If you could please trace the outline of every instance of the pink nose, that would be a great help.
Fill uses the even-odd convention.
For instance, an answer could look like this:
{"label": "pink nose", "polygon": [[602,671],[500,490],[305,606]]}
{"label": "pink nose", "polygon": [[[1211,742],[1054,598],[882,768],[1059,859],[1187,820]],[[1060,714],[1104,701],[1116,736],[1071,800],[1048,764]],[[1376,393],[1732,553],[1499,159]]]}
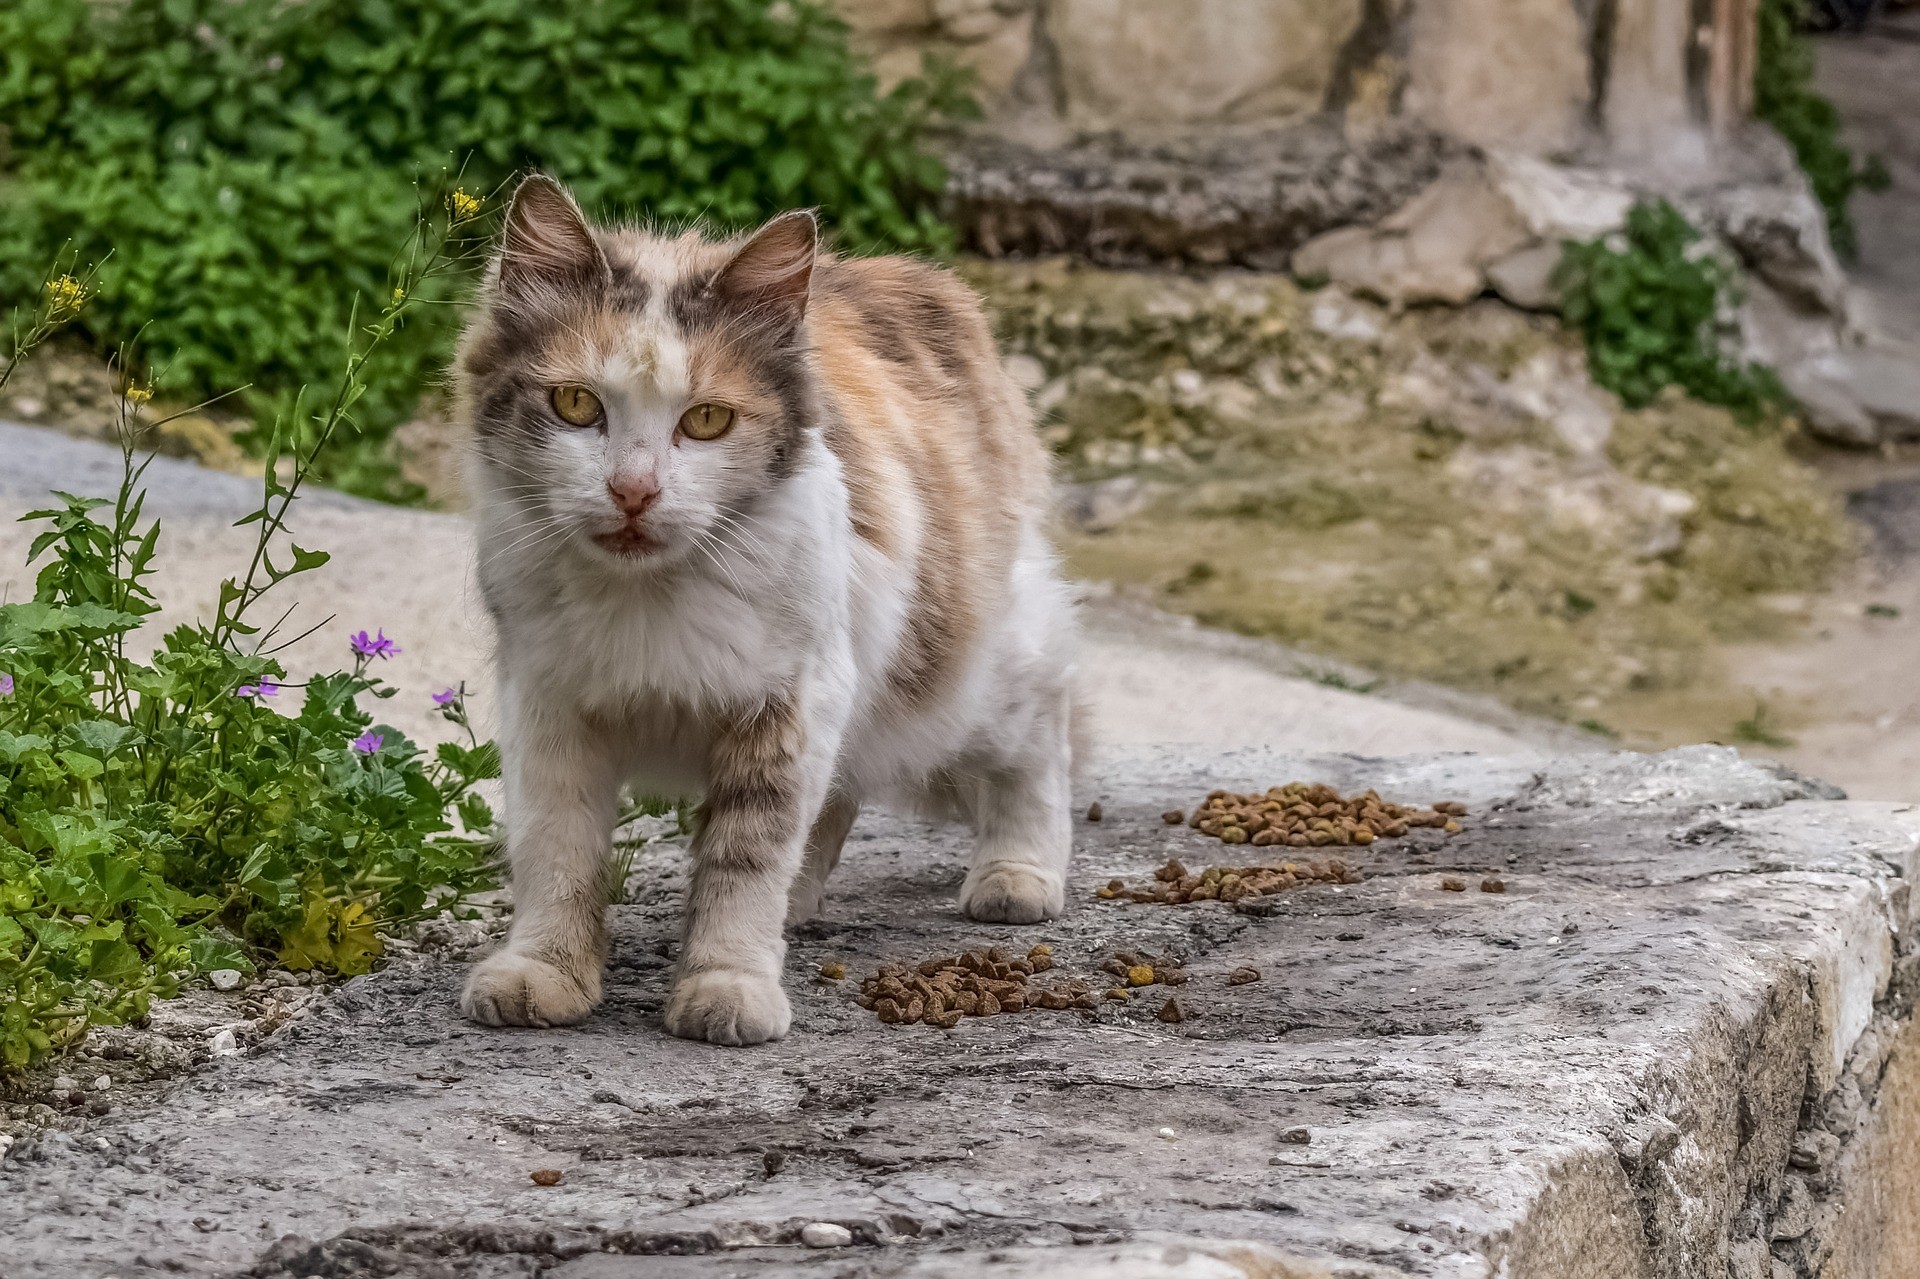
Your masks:
{"label": "pink nose", "polygon": [[651,474],[619,476],[609,479],[607,487],[611,498],[617,508],[628,517],[638,517],[659,497],[660,488],[657,478]]}

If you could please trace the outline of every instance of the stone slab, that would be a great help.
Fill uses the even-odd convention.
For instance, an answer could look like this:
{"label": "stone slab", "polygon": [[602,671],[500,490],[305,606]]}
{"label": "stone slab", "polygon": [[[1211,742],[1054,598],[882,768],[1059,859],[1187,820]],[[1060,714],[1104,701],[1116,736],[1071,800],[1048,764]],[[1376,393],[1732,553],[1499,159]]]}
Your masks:
{"label": "stone slab", "polygon": [[[672,1040],[659,1029],[685,876],[682,849],[670,838],[643,847],[616,923],[607,1004],[577,1030],[501,1032],[463,1024],[453,1010],[462,966],[428,957],[352,982],[251,1051],[191,1072],[163,1100],[19,1145],[0,1167],[0,1269],[12,1279],[108,1274],[407,1275],[1283,1276],[1723,1279],[1730,1265],[1779,1261],[1795,1276],[1897,1275],[1910,1260],[1872,1251],[1875,1268],[1820,1269],[1909,1230],[1916,1179],[1885,1174],[1856,1187],[1847,1168],[1911,1168],[1883,1140],[1912,1108],[1911,1080],[1882,1090],[1911,1014],[1911,882],[1920,853],[1920,815],[1910,806],[1836,802],[1828,789],[1712,747],[1535,764],[1465,756],[1386,760],[1183,748],[1109,750],[1081,799],[1103,803],[1103,821],[1078,821],[1069,914],[1028,930],[974,925],[954,912],[965,844],[953,831],[875,814],[862,816],[822,918],[796,932],[788,959],[795,1028],[788,1040],[743,1052]],[[1158,817],[1217,786],[1248,790],[1300,777],[1411,801],[1464,800],[1475,814],[1457,839],[1426,831],[1351,852],[1366,881],[1262,900],[1258,915],[1211,903],[1174,908],[1095,902],[1091,889],[1178,855],[1195,865],[1224,860],[1225,847]],[[976,944],[1053,943],[1062,972],[1086,972],[1118,946],[1186,956],[1188,1022],[1161,1024],[1152,997],[1099,1010],[964,1021],[953,1032],[881,1024],[816,970],[831,957],[858,974]],[[802,1225],[838,1222],[855,1241],[840,1249],[802,1249]],[[1239,965],[1259,968],[1258,983],[1226,985]],[[550,1167],[565,1180],[540,1188],[527,1174]],[[1506,892],[1470,891],[1490,871]]]}

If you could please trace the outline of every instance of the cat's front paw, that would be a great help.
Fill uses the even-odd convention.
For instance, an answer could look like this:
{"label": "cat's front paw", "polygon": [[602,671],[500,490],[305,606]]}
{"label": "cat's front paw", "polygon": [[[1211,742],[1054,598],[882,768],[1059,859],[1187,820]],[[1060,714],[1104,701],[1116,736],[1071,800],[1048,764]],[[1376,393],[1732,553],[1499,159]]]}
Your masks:
{"label": "cat's front paw", "polygon": [[584,1019],[599,1000],[600,984],[598,972],[579,977],[534,956],[506,949],[489,956],[473,968],[461,1000],[461,1012],[470,1019],[486,1025],[548,1027],[574,1024]]}
{"label": "cat's front paw", "polygon": [[998,862],[975,868],[969,872],[960,892],[959,905],[962,913],[976,921],[1031,924],[1055,917],[1064,910],[1064,884],[1060,878],[1023,864]]}
{"label": "cat's front paw", "polygon": [[790,1004],[777,978],[738,970],[719,969],[690,974],[677,981],[665,1014],[666,1029],[676,1036],[732,1046],[750,1045],[784,1037],[791,1024]]}

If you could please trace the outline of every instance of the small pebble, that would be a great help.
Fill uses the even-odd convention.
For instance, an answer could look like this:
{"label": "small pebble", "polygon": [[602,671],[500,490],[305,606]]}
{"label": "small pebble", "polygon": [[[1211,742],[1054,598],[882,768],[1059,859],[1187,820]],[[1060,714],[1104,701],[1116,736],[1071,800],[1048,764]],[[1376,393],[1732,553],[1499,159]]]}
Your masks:
{"label": "small pebble", "polygon": [[110,1089],[112,1085],[112,1080],[109,1075],[103,1074],[95,1079],[91,1086],[96,1091],[104,1091]]}
{"label": "small pebble", "polygon": [[1156,1014],[1158,1019],[1162,1022],[1170,1024],[1179,1024],[1185,1020],[1185,1013],[1177,998],[1169,998]]}
{"label": "small pebble", "polygon": [[1161,1139],[1171,1141],[1177,1139],[1177,1135],[1174,1129],[1170,1127],[1163,1127],[1159,1129],[1157,1134]]}
{"label": "small pebble", "polygon": [[243,975],[239,970],[229,969],[220,969],[209,972],[208,978],[212,986],[217,990],[226,991],[234,990],[240,983]]}
{"label": "small pebble", "polygon": [[787,1160],[787,1153],[780,1150],[768,1150],[763,1155],[763,1166],[768,1176],[776,1175],[785,1167]]}
{"label": "small pebble", "polygon": [[1101,804],[1096,801],[1090,805],[1086,812],[1085,819],[1091,823],[1099,823],[1103,818],[1103,810]]}
{"label": "small pebble", "polygon": [[1170,826],[1176,826],[1183,825],[1187,819],[1186,814],[1180,809],[1171,809],[1163,812],[1161,816],[1163,823]]}
{"label": "small pebble", "polygon": [[844,979],[846,972],[845,965],[835,960],[821,964],[820,973],[823,978],[832,981],[838,981]]}
{"label": "small pebble", "polygon": [[1484,893],[1502,894],[1506,892],[1506,885],[1502,879],[1495,877],[1488,877],[1481,880],[1480,890]]}
{"label": "small pebble", "polygon": [[1453,892],[1464,892],[1467,888],[1464,880],[1457,877],[1450,877],[1443,878],[1441,885],[1442,891]]}
{"label": "small pebble", "polygon": [[228,1028],[219,1031],[211,1038],[210,1047],[213,1054],[217,1056],[234,1054],[240,1051],[232,1029]]}
{"label": "small pebble", "polygon": [[806,1247],[819,1249],[849,1246],[853,1240],[852,1232],[845,1227],[836,1223],[826,1222],[812,1222],[801,1229],[801,1241]]}
{"label": "small pebble", "polygon": [[549,1187],[559,1184],[563,1178],[563,1174],[560,1170],[548,1169],[535,1170],[530,1173],[530,1178],[535,1184],[545,1187]]}
{"label": "small pebble", "polygon": [[1293,1144],[1308,1144],[1312,1141],[1310,1129],[1305,1126],[1296,1126],[1284,1130],[1280,1135],[1281,1141]]}
{"label": "small pebble", "polygon": [[79,1086],[78,1081],[68,1076],[62,1075],[55,1078],[52,1082],[51,1088],[58,1093],[68,1093],[78,1090]]}
{"label": "small pebble", "polygon": [[1242,966],[1234,970],[1228,977],[1228,984],[1234,986],[1253,983],[1261,980],[1261,973],[1256,969],[1249,966]]}

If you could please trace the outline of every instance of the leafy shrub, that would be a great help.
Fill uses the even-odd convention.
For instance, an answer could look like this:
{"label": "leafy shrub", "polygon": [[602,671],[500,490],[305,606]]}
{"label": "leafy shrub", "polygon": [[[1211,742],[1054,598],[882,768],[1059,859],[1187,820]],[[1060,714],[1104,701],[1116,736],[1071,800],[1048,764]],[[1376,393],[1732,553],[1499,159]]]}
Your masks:
{"label": "leafy shrub", "polygon": [[1700,400],[1728,407],[1748,419],[1786,398],[1775,375],[1764,367],[1739,363],[1726,353],[1737,281],[1732,268],[1712,253],[1683,215],[1665,200],[1635,206],[1622,236],[1567,245],[1554,278],[1565,320],[1584,335],[1592,376],[1633,408],[1645,407],[1667,386],[1679,386]]}
{"label": "leafy shrub", "polygon": [[[89,326],[106,345],[130,340],[150,322],[150,358],[181,394],[208,395],[242,386],[263,416],[283,407],[292,390],[340,367],[353,337],[345,300],[376,287],[417,208],[416,178],[455,170],[470,189],[487,191],[523,167],[540,167],[571,184],[586,203],[671,220],[702,218],[730,227],[791,206],[820,206],[852,248],[944,249],[949,237],[931,209],[945,173],[916,143],[932,112],[963,105],[951,82],[908,82],[883,96],[846,48],[844,28],[811,0],[305,0],[9,0],[0,17],[0,301],[29,296],[39,267],[63,246],[103,264]],[[454,315],[400,333],[367,369],[357,423],[376,437],[404,418],[449,339]]]}
{"label": "leafy shrub", "polygon": [[1771,125],[1789,142],[1827,215],[1830,237],[1837,251],[1851,258],[1858,252],[1857,236],[1848,207],[1855,190],[1883,188],[1889,179],[1884,168],[1872,160],[1862,166],[1839,140],[1840,122],[1836,108],[1813,88],[1815,70],[1813,49],[1800,30],[1813,13],[1808,0],[1761,0],[1755,80],[1755,110],[1758,117]]}
{"label": "leafy shrub", "polygon": [[[271,958],[291,968],[365,972],[382,949],[377,929],[419,917],[488,882],[493,816],[475,786],[499,774],[498,750],[473,738],[459,689],[434,698],[467,740],[442,744],[430,755],[361,708],[360,699],[393,696],[372,670],[393,648],[385,636],[356,636],[353,668],[307,679],[297,713],[280,712],[295,690],[272,652],[277,625],[260,631],[248,618],[268,591],[327,560],[285,538],[287,510],[358,395],[365,370],[444,263],[444,227],[401,257],[390,299],[357,341],[338,386],[307,423],[310,443],[290,456],[290,479],[276,478],[283,431],[270,433],[262,507],[241,521],[257,532],[248,570],[223,584],[213,620],[171,629],[147,661],[128,656],[158,606],[146,583],[159,548],[160,526],[142,521],[142,471],[123,429],[123,479],[113,500],[58,494],[56,503],[29,516],[47,525],[31,545],[31,560],[46,556],[32,600],[0,606],[0,1069],[16,1069],[80,1040],[89,1025],[136,1018],[189,974]],[[86,304],[86,282],[61,276],[46,291],[0,379],[1,386],[30,345]],[[128,388],[127,406],[145,402],[148,387]]]}

